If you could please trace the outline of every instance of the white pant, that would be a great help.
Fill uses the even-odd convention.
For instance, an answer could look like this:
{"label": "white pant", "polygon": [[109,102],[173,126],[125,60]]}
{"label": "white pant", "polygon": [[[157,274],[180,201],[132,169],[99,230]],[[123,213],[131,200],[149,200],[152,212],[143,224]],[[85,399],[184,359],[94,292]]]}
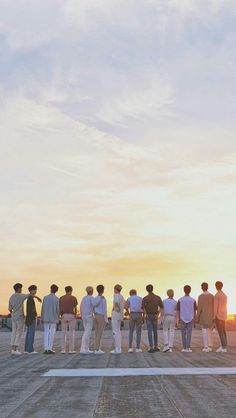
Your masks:
{"label": "white pant", "polygon": [[83,320],[84,331],[81,344],[81,349],[84,350],[88,350],[93,326],[93,319],[92,317]]}
{"label": "white pant", "polygon": [[115,344],[115,349],[120,350],[121,350],[121,329],[120,331],[121,325],[121,321],[120,319],[112,318],[112,328]]}
{"label": "white pant", "polygon": [[203,328],[202,331],[203,338],[204,348],[213,347],[212,332],[212,330],[208,328]]}
{"label": "white pant", "polygon": [[11,346],[14,346],[19,347],[24,329],[24,320],[23,318],[21,319],[17,319],[19,320],[12,319],[12,329],[11,342]]}
{"label": "white pant", "polygon": [[166,315],[164,318],[163,323],[163,331],[164,345],[169,347],[172,348],[173,346],[175,331],[176,319],[175,317],[170,315]]}
{"label": "white pant", "polygon": [[53,346],[54,338],[56,330],[56,323],[51,323],[45,322],[44,325],[44,349],[47,350],[52,350]]}

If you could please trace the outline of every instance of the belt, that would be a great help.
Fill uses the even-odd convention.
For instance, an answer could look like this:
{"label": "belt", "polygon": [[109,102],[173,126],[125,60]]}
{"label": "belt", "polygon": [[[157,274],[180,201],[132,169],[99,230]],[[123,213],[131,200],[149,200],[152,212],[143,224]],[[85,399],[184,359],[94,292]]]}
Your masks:
{"label": "belt", "polygon": [[133,314],[131,313],[140,313],[141,314],[143,312],[139,311],[132,311],[129,313]]}

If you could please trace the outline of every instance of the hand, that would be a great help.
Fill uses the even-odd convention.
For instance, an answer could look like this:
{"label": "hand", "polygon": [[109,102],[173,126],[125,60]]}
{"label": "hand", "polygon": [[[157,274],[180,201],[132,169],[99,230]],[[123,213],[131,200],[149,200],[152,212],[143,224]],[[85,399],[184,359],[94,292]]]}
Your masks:
{"label": "hand", "polygon": [[38,301],[38,302],[42,303],[42,300],[37,296],[35,296]]}

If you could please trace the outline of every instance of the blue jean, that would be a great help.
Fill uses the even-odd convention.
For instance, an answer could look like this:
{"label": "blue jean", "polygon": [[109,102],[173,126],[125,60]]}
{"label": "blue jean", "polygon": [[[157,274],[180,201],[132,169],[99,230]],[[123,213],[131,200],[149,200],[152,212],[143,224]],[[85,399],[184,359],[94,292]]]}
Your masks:
{"label": "blue jean", "polygon": [[139,349],[140,347],[141,338],[142,326],[142,313],[136,312],[131,312],[130,316],[129,327],[129,348],[132,348],[133,340],[133,336],[134,330],[136,327],[136,348]]}
{"label": "blue jean", "polygon": [[182,336],[182,340],[183,348],[185,349],[189,349],[191,345],[191,340],[193,325],[193,321],[186,323],[185,322],[181,320],[180,323],[181,332]]}
{"label": "blue jean", "polygon": [[146,320],[147,328],[148,332],[148,336],[149,344],[152,349],[153,345],[153,336],[154,338],[154,347],[157,347],[158,341],[158,337],[157,326],[158,322],[157,319],[157,315],[153,314],[148,314]]}
{"label": "blue jean", "polygon": [[27,325],[27,329],[25,341],[25,352],[26,352],[30,353],[34,351],[34,340],[36,328],[36,319],[33,323],[28,326]]}

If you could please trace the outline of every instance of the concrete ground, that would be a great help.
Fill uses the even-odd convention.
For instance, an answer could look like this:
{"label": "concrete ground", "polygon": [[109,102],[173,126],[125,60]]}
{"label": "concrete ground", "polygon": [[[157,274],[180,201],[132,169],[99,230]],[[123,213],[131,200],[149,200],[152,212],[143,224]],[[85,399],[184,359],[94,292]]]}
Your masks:
{"label": "concrete ground", "polygon": [[[180,331],[176,332],[175,349],[173,353],[158,353],[150,354],[146,352],[128,354],[128,331],[122,331],[124,351],[121,355],[106,354],[101,356],[92,355],[88,356],[78,354],[72,355],[60,355],[60,332],[56,334],[55,347],[58,354],[50,356],[39,354],[33,356],[25,355],[18,357],[9,355],[10,332],[0,332],[0,418],[31,418],[62,417],[97,418],[101,417],[112,418],[129,418],[184,417],[188,418],[201,417],[236,417],[236,375],[218,375],[156,376],[110,377],[42,377],[44,373],[52,369],[103,368],[126,368],[177,367],[181,368],[204,367],[236,367],[236,332],[229,332],[229,349],[227,354],[207,353],[201,353],[202,344],[201,331],[195,330],[193,336],[193,353],[180,353]],[[107,330],[104,334],[103,347],[108,353],[112,346],[112,332]],[[35,349],[42,351],[42,333],[37,331]],[[147,335],[145,330],[142,339],[142,349],[147,350]],[[80,347],[81,332],[79,332],[76,339],[78,343],[76,349]],[[216,348],[220,344],[216,333],[214,337]],[[162,334],[160,330],[160,345],[162,345]]]}

